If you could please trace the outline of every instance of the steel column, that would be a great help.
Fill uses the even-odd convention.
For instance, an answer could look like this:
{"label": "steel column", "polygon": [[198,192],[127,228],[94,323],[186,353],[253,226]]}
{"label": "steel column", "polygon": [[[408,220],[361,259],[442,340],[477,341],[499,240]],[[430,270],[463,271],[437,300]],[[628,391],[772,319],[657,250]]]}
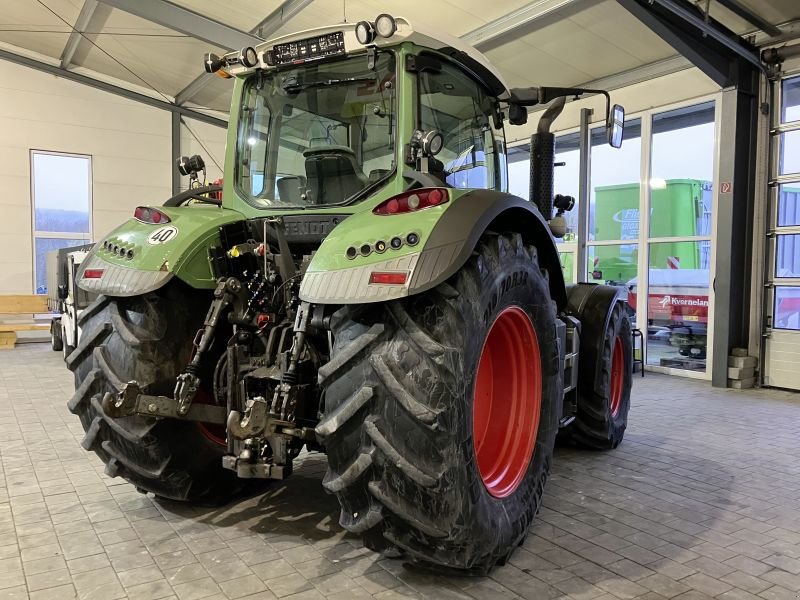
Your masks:
{"label": "steel column", "polygon": [[176,166],[178,159],[182,156],[181,139],[181,115],[174,111],[171,116],[171,150],[172,158],[171,162],[172,184],[172,195],[174,196],[180,192],[180,181],[181,177]]}
{"label": "steel column", "polygon": [[586,282],[588,266],[587,259],[588,221],[590,194],[591,160],[591,141],[590,137],[592,109],[582,107],[580,115],[579,146],[579,187],[578,210],[578,230],[576,260],[576,282]]}
{"label": "steel column", "polygon": [[[715,294],[714,327],[714,350],[712,358],[712,386],[727,387],[727,358],[732,347],[748,347],[749,321],[750,317],[751,265],[754,230],[753,226],[758,114],[758,98],[752,94],[732,87],[723,92],[719,107],[722,126],[719,138],[719,180],[717,184],[717,236],[716,269],[712,282]],[[723,192],[722,185],[731,183],[730,192]],[[751,82],[752,88],[757,88],[757,82]]]}

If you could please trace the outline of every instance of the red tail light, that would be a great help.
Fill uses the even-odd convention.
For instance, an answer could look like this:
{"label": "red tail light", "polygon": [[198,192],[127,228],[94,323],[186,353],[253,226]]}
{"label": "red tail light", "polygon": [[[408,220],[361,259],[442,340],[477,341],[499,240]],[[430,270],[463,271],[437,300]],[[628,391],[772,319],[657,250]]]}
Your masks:
{"label": "red tail light", "polygon": [[104,269],[86,269],[83,273],[82,277],[88,279],[97,279],[101,278],[104,272]]}
{"label": "red tail light", "polygon": [[449,201],[449,196],[447,190],[442,188],[423,188],[403,193],[383,202],[373,209],[373,213],[377,215],[391,215],[408,213],[443,204]]}
{"label": "red tail light", "polygon": [[140,206],[134,210],[134,217],[141,222],[149,224],[158,224],[169,223],[171,220],[166,214],[156,208]]}
{"label": "red tail light", "polygon": [[407,279],[407,272],[371,272],[369,284],[378,284],[401,285],[405,284]]}

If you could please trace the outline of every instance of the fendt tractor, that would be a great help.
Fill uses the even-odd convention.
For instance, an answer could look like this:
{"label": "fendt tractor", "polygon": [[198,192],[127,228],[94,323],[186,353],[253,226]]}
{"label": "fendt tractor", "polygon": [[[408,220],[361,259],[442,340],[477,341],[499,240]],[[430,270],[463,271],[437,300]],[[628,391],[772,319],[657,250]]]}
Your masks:
{"label": "fendt tractor", "polygon": [[[601,90],[540,87],[510,90],[482,54],[454,38],[415,30],[407,20],[381,14],[375,21],[318,28],[203,60],[207,71],[234,80],[222,187],[194,187],[159,206],[140,206],[130,220],[98,242],[81,267],[80,286],[100,296],[80,315],[81,340],[67,360],[78,387],[69,405],[87,430],[82,446],[100,455],[109,473],[161,498],[213,504],[232,499],[250,479],[286,479],[302,449],[326,453],[329,467],[322,484],[341,504],[340,526],[362,536],[367,547],[431,566],[483,574],[506,559],[523,540],[540,505],[558,431],[573,441],[599,450],[618,446],[626,426],[632,377],[631,327],[622,293],[615,287],[586,284],[565,287],[554,236],[564,234],[564,214],[573,199],[553,195],[554,137],[549,128],[569,97],[590,93],[604,94],[609,143],[620,146],[624,111]],[[547,105],[532,141],[532,202],[507,194],[504,124],[523,125],[533,105]],[[196,156],[180,160],[180,170],[196,178],[204,161]]]}

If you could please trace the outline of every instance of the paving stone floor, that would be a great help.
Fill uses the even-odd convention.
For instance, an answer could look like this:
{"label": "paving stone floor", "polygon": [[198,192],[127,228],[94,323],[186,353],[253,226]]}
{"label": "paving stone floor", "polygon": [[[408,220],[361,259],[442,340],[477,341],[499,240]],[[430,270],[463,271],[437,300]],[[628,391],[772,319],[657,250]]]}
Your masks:
{"label": "paving stone floor", "polygon": [[141,494],[123,480],[106,478],[100,459],[79,447],[84,431],[65,406],[73,383],[59,356],[43,344],[28,344],[0,353],[0,598],[66,599],[76,597],[96,600],[177,598],[181,600],[229,598],[305,600],[379,598],[523,598],[539,600],[664,600],[797,600],[800,589],[800,396],[784,392],[714,390],[706,383],[652,374],[636,380],[629,428],[624,442],[615,452],[597,453],[557,448],[553,475],[547,487],[545,505],[528,538],[509,563],[486,578],[447,578],[406,567],[400,560],[381,559],[339,528],[337,502],[319,486],[326,463],[323,455],[308,454],[288,481],[271,483],[265,493],[219,508],[207,509],[157,501]]}

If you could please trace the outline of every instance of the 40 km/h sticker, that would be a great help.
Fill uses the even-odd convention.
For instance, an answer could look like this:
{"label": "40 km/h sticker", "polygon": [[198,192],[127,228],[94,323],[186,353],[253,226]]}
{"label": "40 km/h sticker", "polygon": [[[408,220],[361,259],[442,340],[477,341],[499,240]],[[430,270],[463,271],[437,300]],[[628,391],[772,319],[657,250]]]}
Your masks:
{"label": "40 km/h sticker", "polygon": [[173,226],[166,226],[158,229],[151,234],[148,238],[148,243],[152,245],[164,244],[177,237],[178,229]]}

